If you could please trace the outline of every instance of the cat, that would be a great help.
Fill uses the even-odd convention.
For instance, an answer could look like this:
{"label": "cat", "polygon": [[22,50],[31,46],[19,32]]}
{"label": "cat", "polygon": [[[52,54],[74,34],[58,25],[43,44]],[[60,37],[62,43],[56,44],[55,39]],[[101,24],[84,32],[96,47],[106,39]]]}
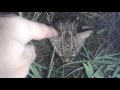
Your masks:
{"label": "cat", "polygon": [[71,16],[69,15],[68,17],[67,15],[65,16],[66,15],[60,16],[60,14],[57,18],[53,19],[52,24],[51,24],[58,32],[58,36],[53,38],[51,38],[49,39],[51,44],[55,50],[55,51],[63,62],[66,63],[72,62],[80,50],[85,40],[90,36],[93,31],[91,27],[87,26],[85,22],[83,21],[77,20],[77,17]]}

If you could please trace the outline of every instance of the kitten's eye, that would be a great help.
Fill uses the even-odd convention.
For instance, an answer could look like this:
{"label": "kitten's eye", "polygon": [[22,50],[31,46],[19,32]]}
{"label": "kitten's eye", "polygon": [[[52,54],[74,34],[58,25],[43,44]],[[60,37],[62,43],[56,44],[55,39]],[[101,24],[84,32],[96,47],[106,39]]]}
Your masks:
{"label": "kitten's eye", "polygon": [[55,49],[57,54],[62,57],[63,56],[60,49],[58,48]]}
{"label": "kitten's eye", "polygon": [[72,57],[76,56],[76,53],[75,53],[71,55],[73,56]]}
{"label": "kitten's eye", "polygon": [[62,54],[59,53],[59,57],[60,55],[62,58]]}

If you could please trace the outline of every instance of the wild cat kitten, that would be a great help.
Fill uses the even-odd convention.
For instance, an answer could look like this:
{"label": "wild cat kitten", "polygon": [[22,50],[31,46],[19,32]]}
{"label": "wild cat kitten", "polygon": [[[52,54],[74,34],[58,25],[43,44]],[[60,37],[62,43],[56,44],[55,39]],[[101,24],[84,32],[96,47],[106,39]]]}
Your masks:
{"label": "wild cat kitten", "polygon": [[89,37],[92,32],[92,27],[91,29],[88,25],[87,27],[85,23],[80,21],[73,17],[74,18],[70,17],[58,17],[60,18],[55,18],[57,19],[53,20],[52,25],[58,32],[58,37],[51,38],[49,39],[52,45],[55,50],[55,51],[59,56],[61,60],[65,63],[72,62],[80,50],[82,46],[82,45],[87,38]]}

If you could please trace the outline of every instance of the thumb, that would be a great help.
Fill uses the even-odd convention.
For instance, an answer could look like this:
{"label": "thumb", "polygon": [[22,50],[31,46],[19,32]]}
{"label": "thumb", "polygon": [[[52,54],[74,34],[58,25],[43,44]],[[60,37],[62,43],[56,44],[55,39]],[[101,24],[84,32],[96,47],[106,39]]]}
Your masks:
{"label": "thumb", "polygon": [[36,57],[35,48],[34,46],[29,44],[30,45],[26,45],[25,48],[25,49],[21,57],[22,60],[20,61],[23,61],[25,65],[26,63],[28,65],[32,64]]}
{"label": "thumb", "polygon": [[35,47],[32,45],[27,45],[26,44],[25,49],[22,55],[19,60],[20,61],[18,65],[18,67],[16,71],[15,73],[14,71],[14,75],[11,76],[17,78],[19,78],[17,77],[22,78],[26,77],[29,72],[29,70],[30,66],[35,59],[36,57],[35,51]]}

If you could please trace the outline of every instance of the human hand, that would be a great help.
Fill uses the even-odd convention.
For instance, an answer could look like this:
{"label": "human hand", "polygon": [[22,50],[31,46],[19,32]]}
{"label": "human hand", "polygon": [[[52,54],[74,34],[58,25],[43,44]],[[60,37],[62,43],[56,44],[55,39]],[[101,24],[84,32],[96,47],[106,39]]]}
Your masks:
{"label": "human hand", "polygon": [[0,78],[21,78],[26,77],[29,71],[29,68],[33,61],[35,60],[36,56],[35,51],[35,47],[33,45],[29,45],[28,42],[32,40],[40,40],[46,38],[52,37],[57,35],[57,32],[51,27],[49,27],[41,23],[41,24],[36,23],[25,19],[18,16],[17,16],[11,15],[13,16],[4,16],[0,17]]}

